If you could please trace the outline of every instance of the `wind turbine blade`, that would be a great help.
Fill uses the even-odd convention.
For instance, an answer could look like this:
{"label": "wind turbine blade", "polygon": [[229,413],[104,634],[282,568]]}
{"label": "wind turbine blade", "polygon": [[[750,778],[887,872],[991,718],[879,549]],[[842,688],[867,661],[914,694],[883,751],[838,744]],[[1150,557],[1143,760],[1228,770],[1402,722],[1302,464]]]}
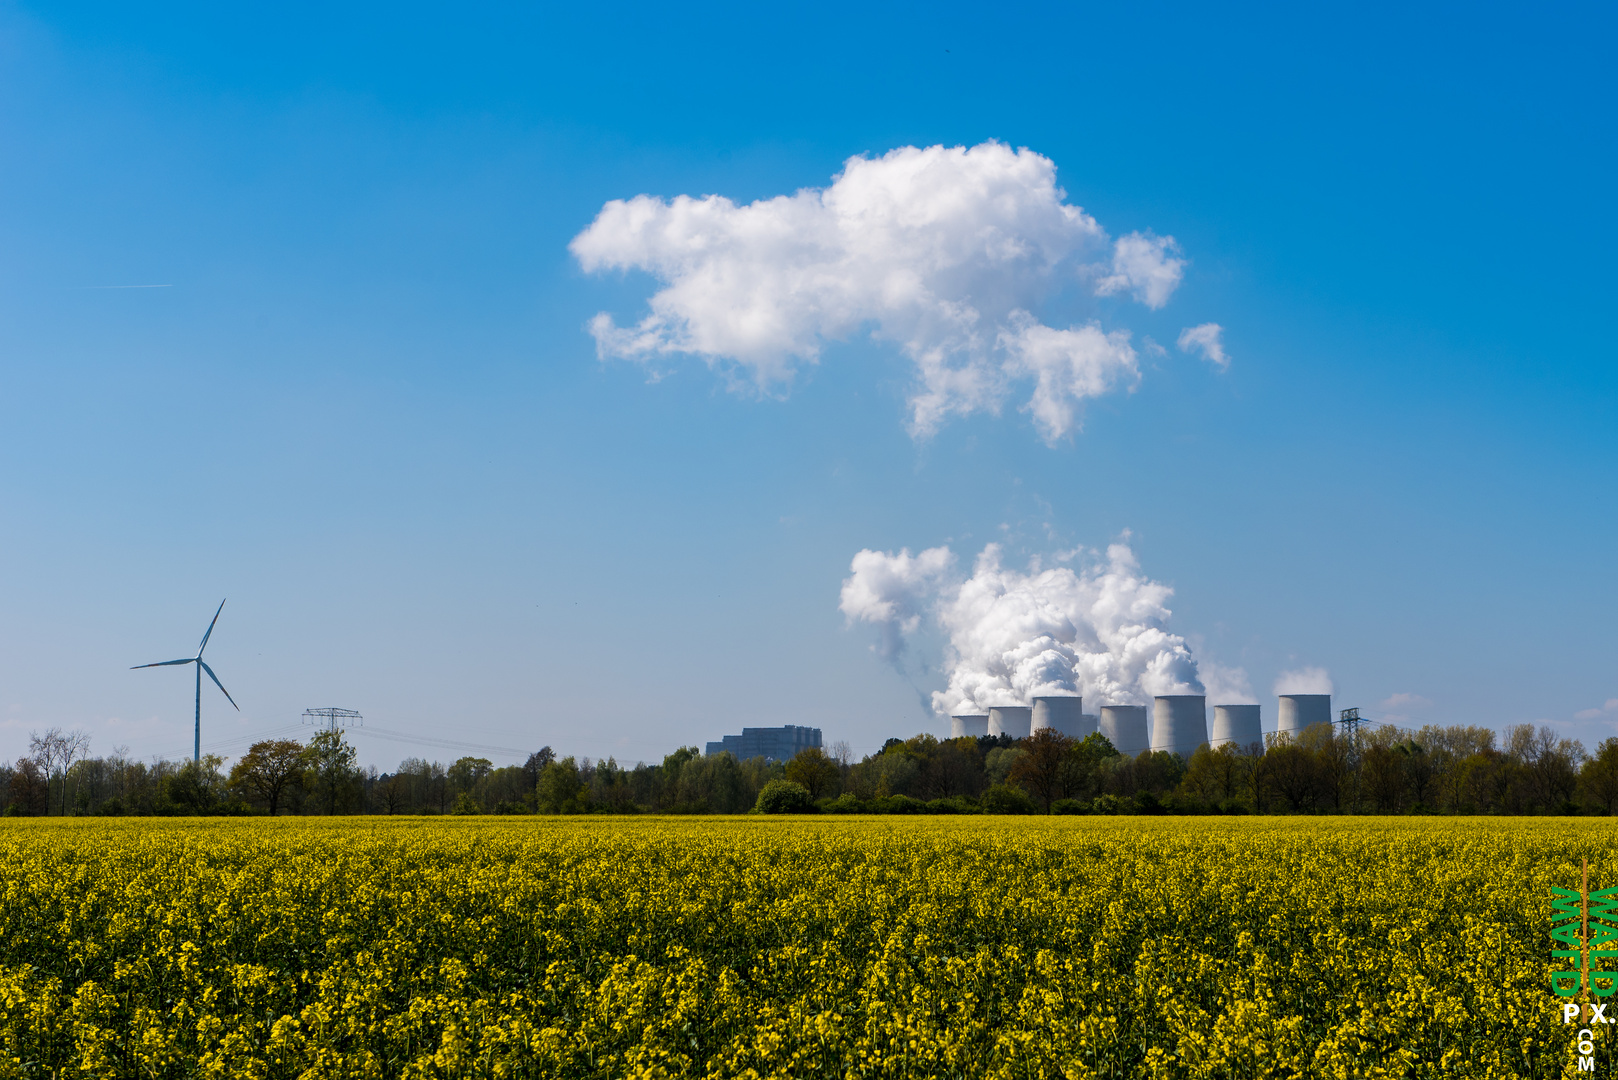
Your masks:
{"label": "wind turbine blade", "polygon": [[216,624],[225,602],[223,599],[203,638],[200,643],[198,657],[200,658],[207,643]]}
{"label": "wind turbine blade", "polygon": [[195,662],[194,658],[187,658],[135,666],[130,669],[131,670],[161,666],[166,666],[188,664]]}
{"label": "wind turbine blade", "polygon": [[209,666],[199,658],[197,662],[200,666],[209,676],[236,709],[240,711],[239,707],[234,701],[225,689]]}

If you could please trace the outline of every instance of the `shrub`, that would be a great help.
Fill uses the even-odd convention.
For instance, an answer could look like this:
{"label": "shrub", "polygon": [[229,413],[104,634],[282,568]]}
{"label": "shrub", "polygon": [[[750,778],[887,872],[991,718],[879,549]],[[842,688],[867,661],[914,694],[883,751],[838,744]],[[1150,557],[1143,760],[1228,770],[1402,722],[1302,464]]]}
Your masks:
{"label": "shrub", "polygon": [[995,814],[1030,814],[1036,811],[1035,802],[1021,789],[1005,784],[996,784],[986,789],[980,800],[984,813]]}
{"label": "shrub", "polygon": [[1133,812],[1140,814],[1163,814],[1163,805],[1157,796],[1151,792],[1142,790],[1133,795]]}
{"label": "shrub", "polygon": [[480,807],[470,792],[462,792],[457,798],[451,811],[455,815],[477,815],[481,813]]}
{"label": "shrub", "polygon": [[925,812],[926,804],[919,800],[903,795],[894,795],[875,799],[871,805],[872,812],[884,814],[913,814]]}
{"label": "shrub", "polygon": [[1075,799],[1062,799],[1054,801],[1049,812],[1054,815],[1082,815],[1091,813],[1091,806],[1089,802]]}
{"label": "shrub", "polygon": [[1095,799],[1092,804],[1092,812],[1098,814],[1115,815],[1121,812],[1122,804],[1118,798],[1110,794],[1104,794]]}
{"label": "shrub", "polygon": [[863,803],[851,793],[845,793],[835,799],[829,799],[821,800],[817,805],[822,812],[837,814],[854,814],[867,812]]}
{"label": "shrub", "polygon": [[770,814],[814,812],[815,806],[807,788],[800,784],[786,780],[772,780],[764,786],[758,797],[755,808],[760,812]]}

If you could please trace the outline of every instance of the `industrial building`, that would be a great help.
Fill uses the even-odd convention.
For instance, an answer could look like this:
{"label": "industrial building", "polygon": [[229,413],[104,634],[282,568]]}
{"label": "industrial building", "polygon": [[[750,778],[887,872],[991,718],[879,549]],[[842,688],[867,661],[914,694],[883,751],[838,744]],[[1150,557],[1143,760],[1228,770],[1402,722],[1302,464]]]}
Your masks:
{"label": "industrial building", "polygon": [[1027,738],[1031,734],[1032,708],[1027,706],[990,707],[988,734],[994,736],[1008,735],[1015,739]]}
{"label": "industrial building", "polygon": [[1128,705],[1102,706],[1099,716],[1099,730],[1120,754],[1133,757],[1150,746],[1146,706]]}
{"label": "industrial building", "polygon": [[975,738],[988,736],[989,714],[961,714],[951,716],[951,738],[969,737]]}
{"label": "industrial building", "polygon": [[[1008,736],[1020,739],[1047,727],[1076,740],[1099,731],[1121,755],[1134,756],[1145,750],[1168,752],[1187,759],[1204,743],[1215,749],[1226,744],[1244,749],[1264,745],[1260,706],[1256,704],[1215,705],[1211,729],[1208,721],[1205,695],[1164,695],[1155,697],[1149,715],[1146,705],[1102,705],[1097,716],[1083,712],[1082,697],[1073,694],[1033,697],[1031,706],[1002,706],[991,708],[986,714],[966,713],[951,716],[951,737]],[[1330,694],[1279,695],[1278,732],[1295,736],[1311,725],[1333,723]]]}
{"label": "industrial building", "polygon": [[1331,696],[1327,694],[1294,694],[1279,696],[1278,732],[1295,736],[1310,726],[1320,723],[1332,724]]}
{"label": "industrial building", "polygon": [[1258,704],[1215,705],[1213,723],[1210,735],[1210,746],[1215,749],[1226,744],[1233,744],[1241,748],[1263,743],[1260,709]]}
{"label": "industrial building", "polygon": [[1031,728],[1033,732],[1048,728],[1070,738],[1080,740],[1097,731],[1099,717],[1083,713],[1082,697],[1075,695],[1039,696],[1032,698]]}
{"label": "industrial building", "polygon": [[1151,744],[1152,751],[1173,753],[1187,760],[1201,744],[1209,742],[1206,712],[1206,698],[1202,695],[1163,695],[1154,698]]}
{"label": "industrial building", "polygon": [[713,755],[722,752],[728,752],[739,760],[748,760],[761,757],[771,760],[788,761],[803,749],[822,747],[822,736],[820,728],[792,725],[778,727],[762,728],[743,728],[740,735],[728,735],[719,740],[706,743],[706,755]]}

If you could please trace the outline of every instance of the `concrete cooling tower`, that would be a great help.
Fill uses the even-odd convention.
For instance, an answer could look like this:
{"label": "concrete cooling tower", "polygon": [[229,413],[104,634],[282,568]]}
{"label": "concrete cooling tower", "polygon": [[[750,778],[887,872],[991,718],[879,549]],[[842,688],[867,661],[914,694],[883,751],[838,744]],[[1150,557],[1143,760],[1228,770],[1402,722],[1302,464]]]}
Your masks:
{"label": "concrete cooling tower", "polygon": [[1206,698],[1202,695],[1170,695],[1155,697],[1151,738],[1151,750],[1175,753],[1183,759],[1188,759],[1198,747],[1209,741],[1206,714]]}
{"label": "concrete cooling tower", "polygon": [[1255,704],[1215,705],[1210,741],[1211,748],[1216,749],[1225,744],[1232,744],[1243,748],[1255,744],[1262,744],[1262,731],[1259,706]]}
{"label": "concrete cooling tower", "polygon": [[988,732],[990,736],[1008,735],[1019,739],[1028,737],[1031,733],[1032,708],[1024,706],[1008,706],[989,709]]}
{"label": "concrete cooling tower", "polygon": [[1133,705],[1102,706],[1100,711],[1098,730],[1113,746],[1122,755],[1133,757],[1149,747],[1146,707]]}
{"label": "concrete cooling tower", "polygon": [[970,737],[976,738],[988,735],[989,718],[988,714],[962,714],[951,716],[951,738]]}
{"label": "concrete cooling tower", "polygon": [[1031,731],[1036,732],[1044,728],[1051,728],[1065,736],[1076,739],[1082,739],[1096,730],[1095,719],[1082,712],[1082,696],[1042,696],[1032,698]]}
{"label": "concrete cooling tower", "polygon": [[1296,735],[1315,723],[1332,723],[1331,696],[1320,694],[1279,695],[1278,730],[1282,733]]}

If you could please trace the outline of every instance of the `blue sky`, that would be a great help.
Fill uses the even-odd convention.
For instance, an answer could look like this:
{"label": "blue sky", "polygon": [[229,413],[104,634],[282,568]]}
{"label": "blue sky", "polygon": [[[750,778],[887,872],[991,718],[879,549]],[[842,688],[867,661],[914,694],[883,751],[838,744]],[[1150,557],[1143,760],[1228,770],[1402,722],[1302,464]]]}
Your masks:
{"label": "blue sky", "polygon": [[[1340,704],[1417,723],[1548,721],[1594,745],[1618,724],[1614,637],[1618,371],[1611,342],[1613,128],[1610,8],[1255,6],[1240,13],[1170,7],[577,6],[531,9],[284,5],[255,14],[208,5],[4,4],[0,27],[0,757],[23,753],[30,729],[84,727],[98,753],[122,743],[140,757],[190,751],[188,676],[126,667],[187,654],[222,596],[230,599],[207,655],[243,710],[204,697],[204,748],[295,724],[309,706],[359,708],[378,731],[636,761],[759,723],[811,723],[860,749],[945,724],[924,714],[915,693],[943,687],[941,641],[922,630],[896,672],[837,608],[854,552],[950,545],[964,566],[991,540],[1015,563],[1128,537],[1144,575],[1173,588],[1171,627],[1199,657],[1245,669],[1273,727],[1272,683],[1284,669],[1327,668]],[[917,439],[906,428],[916,371],[897,347],[862,330],[827,345],[787,391],[736,389],[697,358],[670,358],[659,381],[633,359],[600,360],[586,324],[600,310],[633,325],[661,283],[646,272],[588,274],[567,248],[612,198],[720,194],[742,203],[830,185],[849,157],[995,140],[1048,157],[1067,196],[1109,233],[1173,236],[1186,266],[1163,308],[1068,290],[1035,315],[1131,332],[1140,382],[1082,403],[1082,428],[1048,445],[1015,395]],[[1172,346],[1182,328],[1219,323],[1228,371]],[[418,746],[359,735],[363,759],[386,768]]]}

